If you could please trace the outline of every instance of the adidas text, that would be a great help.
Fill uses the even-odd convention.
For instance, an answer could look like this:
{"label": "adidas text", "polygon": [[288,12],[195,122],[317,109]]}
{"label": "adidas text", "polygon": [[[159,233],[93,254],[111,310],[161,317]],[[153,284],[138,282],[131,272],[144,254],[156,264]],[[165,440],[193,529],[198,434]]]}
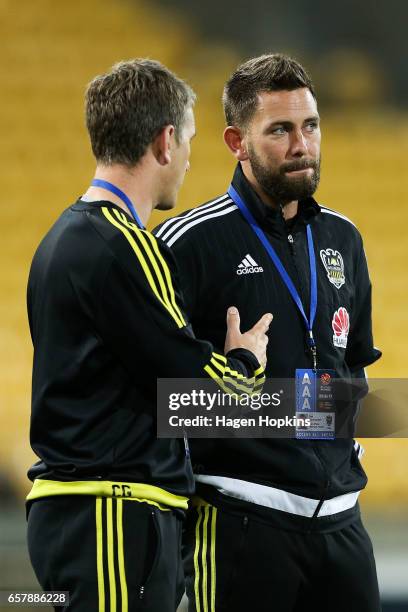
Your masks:
{"label": "adidas text", "polygon": [[263,268],[259,266],[255,267],[251,266],[252,267],[244,268],[238,268],[236,273],[239,275],[245,274],[249,274],[254,273],[263,272]]}

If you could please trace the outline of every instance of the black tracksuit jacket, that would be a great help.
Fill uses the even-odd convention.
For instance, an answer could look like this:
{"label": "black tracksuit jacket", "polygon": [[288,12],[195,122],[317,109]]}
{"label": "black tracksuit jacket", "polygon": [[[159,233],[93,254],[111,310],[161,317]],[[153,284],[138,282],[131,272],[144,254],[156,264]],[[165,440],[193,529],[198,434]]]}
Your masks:
{"label": "black tracksuit jacket", "polygon": [[[172,249],[176,257],[187,314],[197,337],[211,339],[215,346],[222,346],[225,333],[225,309],[231,305],[237,306],[241,315],[241,329],[245,331],[253,325],[264,312],[272,312],[274,316],[269,332],[267,377],[294,378],[296,368],[312,368],[312,362],[304,322],[290,294],[260,241],[229,196],[224,195],[161,224],[153,233]],[[342,215],[317,204],[312,197],[300,202],[298,214],[290,224],[285,223],[281,210],[274,210],[264,205],[248,183],[239,164],[233,178],[233,185],[241,196],[272,244],[297,288],[308,316],[310,293],[310,273],[306,229],[307,223],[311,226],[315,248],[318,282],[318,305],[314,328],[318,357],[318,367],[336,370],[340,378],[362,375],[362,368],[376,361],[382,354],[373,345],[371,318],[371,288],[361,236],[352,222]],[[352,439],[320,440],[268,439],[252,439],[190,440],[193,468],[196,474],[217,475],[257,483],[317,500],[327,500],[364,488],[367,480]],[[350,324],[346,348],[338,344],[332,325],[336,312],[342,307],[347,310]],[[230,505],[235,501],[210,486],[198,484],[198,490],[209,502]],[[339,262],[337,251],[343,259],[344,279],[341,270],[332,269],[330,277],[322,260],[332,253]],[[281,522],[284,512],[255,508],[271,519]],[[338,518],[349,518],[358,512],[358,504]],[[243,500],[238,505],[252,511]],[[335,517],[328,517],[320,522],[335,521]],[[296,521],[302,521],[297,517],[288,517]]]}
{"label": "black tracksuit jacket", "polygon": [[29,471],[29,478],[56,481],[114,481],[151,484],[177,495],[189,495],[193,491],[194,481],[187,449],[181,439],[156,439],[156,378],[206,377],[205,365],[217,373],[213,377],[223,377],[226,365],[233,370],[228,385],[241,375],[263,379],[263,371],[254,355],[245,349],[230,351],[227,361],[214,353],[211,343],[195,339],[184,313],[176,281],[172,276],[174,264],[172,253],[149,232],[140,230],[122,209],[107,201],[87,202],[79,200],[62,214],[40,244],[33,259],[28,282],[28,314],[34,349],[32,391],[31,446],[40,459]]}

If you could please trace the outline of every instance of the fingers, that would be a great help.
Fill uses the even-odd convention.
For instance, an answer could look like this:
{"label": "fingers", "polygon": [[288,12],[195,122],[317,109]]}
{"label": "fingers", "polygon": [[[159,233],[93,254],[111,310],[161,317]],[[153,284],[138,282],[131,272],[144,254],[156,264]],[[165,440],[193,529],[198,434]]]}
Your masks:
{"label": "fingers", "polygon": [[267,361],[267,352],[266,354],[267,347],[269,340],[268,336],[264,335],[259,341],[261,345],[262,349],[262,354],[261,359],[259,359],[260,364],[265,368]]}
{"label": "fingers", "polygon": [[235,348],[244,348],[254,353],[257,357],[259,362],[264,366],[266,362],[266,349],[268,342],[267,332],[273,317],[271,313],[264,314],[254,326],[250,330],[243,334],[240,331],[240,317],[237,307],[230,307],[227,312],[227,331],[224,350],[226,355],[231,350]]}
{"label": "fingers", "polygon": [[273,319],[273,315],[270,313],[266,313],[259,319],[257,323],[253,326],[252,331],[257,331],[264,334],[268,331],[270,325]]}
{"label": "fingers", "polygon": [[240,317],[238,309],[233,306],[227,309],[227,334],[231,335],[240,334]]}

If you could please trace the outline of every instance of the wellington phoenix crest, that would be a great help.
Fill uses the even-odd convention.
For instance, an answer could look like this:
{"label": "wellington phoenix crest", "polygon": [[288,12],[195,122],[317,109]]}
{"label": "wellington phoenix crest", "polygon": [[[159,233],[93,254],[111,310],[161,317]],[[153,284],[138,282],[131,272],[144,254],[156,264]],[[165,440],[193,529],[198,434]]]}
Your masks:
{"label": "wellington phoenix crest", "polygon": [[345,307],[341,307],[333,314],[332,324],[332,328],[334,333],[333,338],[333,342],[336,347],[343,348],[345,349],[347,346],[348,335],[350,326],[349,315]]}
{"label": "wellington phoenix crest", "polygon": [[320,256],[327,273],[327,276],[330,282],[339,290],[345,282],[344,265],[343,258],[339,251],[329,248],[320,251]]}

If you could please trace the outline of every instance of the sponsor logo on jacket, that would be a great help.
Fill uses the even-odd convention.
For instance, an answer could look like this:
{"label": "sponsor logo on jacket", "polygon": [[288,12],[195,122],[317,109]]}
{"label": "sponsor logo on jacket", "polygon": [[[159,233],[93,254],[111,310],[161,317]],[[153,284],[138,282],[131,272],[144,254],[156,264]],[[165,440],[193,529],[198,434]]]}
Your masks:
{"label": "sponsor logo on jacket", "polygon": [[335,312],[333,316],[332,323],[332,328],[334,333],[333,340],[334,346],[345,349],[347,345],[348,336],[350,325],[348,312],[344,306],[338,308]]}

